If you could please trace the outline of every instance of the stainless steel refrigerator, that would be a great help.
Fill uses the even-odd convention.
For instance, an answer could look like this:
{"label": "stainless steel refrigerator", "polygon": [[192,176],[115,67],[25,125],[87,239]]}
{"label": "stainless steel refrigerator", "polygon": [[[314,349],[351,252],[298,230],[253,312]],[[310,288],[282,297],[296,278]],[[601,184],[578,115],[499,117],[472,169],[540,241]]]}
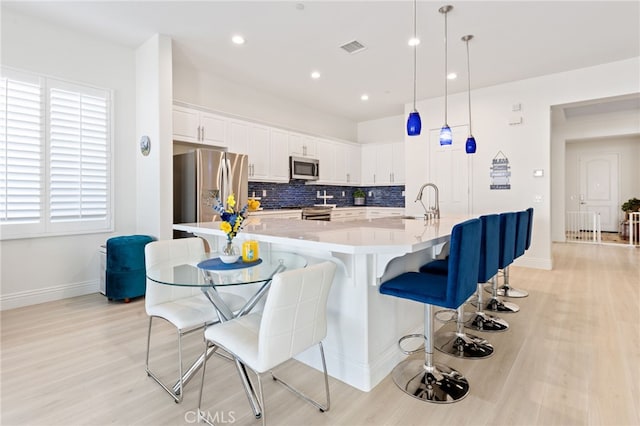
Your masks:
{"label": "stainless steel refrigerator", "polygon": [[208,222],[218,217],[212,206],[216,197],[224,203],[231,192],[235,195],[237,205],[240,209],[246,204],[248,197],[248,155],[231,153],[209,149],[197,149],[190,152],[173,155],[173,201],[174,223]]}

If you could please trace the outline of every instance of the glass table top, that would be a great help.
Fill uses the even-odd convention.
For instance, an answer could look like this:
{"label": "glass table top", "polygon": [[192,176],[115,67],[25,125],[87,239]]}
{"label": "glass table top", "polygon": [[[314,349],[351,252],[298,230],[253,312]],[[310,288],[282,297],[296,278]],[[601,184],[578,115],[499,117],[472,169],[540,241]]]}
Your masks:
{"label": "glass table top", "polygon": [[261,261],[254,266],[243,267],[239,269],[223,270],[207,270],[196,267],[201,262],[219,255],[215,253],[206,253],[202,256],[195,256],[191,258],[175,258],[165,262],[151,266],[147,268],[147,278],[161,284],[192,287],[201,287],[215,285],[240,285],[260,282],[270,279],[279,268],[286,270],[303,268],[307,266],[307,259],[301,255],[277,251],[261,251]]}

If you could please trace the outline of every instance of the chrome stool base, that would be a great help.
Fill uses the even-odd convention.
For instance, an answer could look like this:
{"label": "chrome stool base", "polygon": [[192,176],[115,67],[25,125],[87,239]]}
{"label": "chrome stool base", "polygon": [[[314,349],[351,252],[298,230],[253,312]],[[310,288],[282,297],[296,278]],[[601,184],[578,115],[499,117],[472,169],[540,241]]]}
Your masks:
{"label": "chrome stool base", "polygon": [[509,329],[509,324],[504,320],[500,318],[485,314],[484,312],[477,312],[474,317],[469,320],[465,322],[465,328],[472,329],[477,331],[490,332],[500,332],[505,331]]}
{"label": "chrome stool base", "polygon": [[492,298],[487,303],[484,310],[488,311],[504,313],[515,313],[519,311],[520,307],[514,303],[508,302],[503,302],[496,298]]}
{"label": "chrome stool base", "polygon": [[466,378],[460,373],[445,365],[435,363],[431,366],[426,366],[424,358],[410,357],[403,361],[394,368],[392,372],[392,377],[397,386],[405,393],[419,400],[436,403],[451,403],[463,399],[469,392],[469,384]]}
{"label": "chrome stool base", "polygon": [[434,343],[436,349],[444,353],[461,358],[472,359],[479,359],[488,357],[492,355],[494,350],[493,346],[484,339],[477,336],[463,333],[451,332],[445,332],[441,333],[436,333]]}
{"label": "chrome stool base", "polygon": [[528,292],[524,290],[518,289],[511,287],[507,286],[503,286],[497,289],[497,294],[500,296],[512,298],[523,298],[528,296]]}

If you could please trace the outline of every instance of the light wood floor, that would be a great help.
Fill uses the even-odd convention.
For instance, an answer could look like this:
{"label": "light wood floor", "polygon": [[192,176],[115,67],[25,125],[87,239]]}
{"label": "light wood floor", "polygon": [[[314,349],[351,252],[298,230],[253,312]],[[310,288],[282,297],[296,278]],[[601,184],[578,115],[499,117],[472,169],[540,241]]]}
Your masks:
{"label": "light wood floor", "polygon": [[[527,299],[514,299],[522,308],[519,314],[503,315],[511,324],[510,332],[486,335],[496,347],[494,356],[484,360],[459,360],[437,352],[435,361],[448,364],[464,373],[471,384],[471,394],[457,404],[439,405],[418,401],[398,391],[389,376],[370,393],[362,392],[331,378],[331,411],[322,414],[269,380],[264,380],[269,425],[640,425],[640,250],[608,246],[558,244],[554,246],[555,270],[549,271],[511,267],[512,285],[530,290]],[[128,304],[107,302],[102,295],[90,295],[2,312],[1,425],[173,425],[194,424],[200,374],[187,387],[183,403],[177,405],[144,372],[147,320],[142,299]],[[213,358],[207,371],[205,404],[218,424],[260,425],[251,415],[235,371],[221,358]],[[151,338],[157,345],[153,362],[164,377],[172,378],[174,338],[173,328],[160,325]],[[292,360],[280,372],[316,396],[321,396],[320,374]],[[188,337],[185,352],[194,356],[203,348],[200,335]]]}

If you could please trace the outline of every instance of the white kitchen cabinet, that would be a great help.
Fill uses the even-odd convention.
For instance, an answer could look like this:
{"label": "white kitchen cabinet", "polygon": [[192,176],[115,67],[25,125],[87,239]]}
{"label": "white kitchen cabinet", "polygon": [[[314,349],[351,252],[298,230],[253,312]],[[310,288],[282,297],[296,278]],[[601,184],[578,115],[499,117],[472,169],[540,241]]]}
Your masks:
{"label": "white kitchen cabinet", "polygon": [[361,152],[362,163],[361,172],[361,183],[364,185],[376,185],[376,168],[377,146],[372,144],[363,145]]}
{"label": "white kitchen cabinet", "polygon": [[226,146],[226,140],[225,136],[226,126],[226,120],[224,117],[190,108],[175,105],[173,108],[173,139],[179,141],[204,144],[214,146]]}
{"label": "white kitchen cabinet", "polygon": [[226,144],[229,152],[244,154],[248,154],[249,134],[250,126],[244,122],[234,120],[230,120],[227,124],[227,132],[229,136]]}
{"label": "white kitchen cabinet", "polygon": [[338,208],[332,209],[331,214],[331,221],[336,221],[343,222],[347,221],[356,220],[366,219],[366,208],[352,208]]}
{"label": "white kitchen cabinet", "polygon": [[285,182],[289,182],[289,161],[288,148],[289,134],[288,132],[272,128],[270,131],[270,151],[271,155],[270,164],[270,172],[269,174],[273,180]]}
{"label": "white kitchen cabinet", "polygon": [[347,185],[356,185],[360,183],[361,155],[360,148],[351,144],[337,142],[335,145],[335,183]]}
{"label": "white kitchen cabinet", "polygon": [[256,224],[256,219],[263,218],[291,219],[301,219],[301,210],[297,210],[293,209],[291,210],[273,209],[275,210],[265,210],[250,212],[249,217],[254,219],[249,223]]}
{"label": "white kitchen cabinet", "polygon": [[404,215],[404,208],[379,207],[366,207],[366,218],[371,219],[387,217],[399,217]]}
{"label": "white kitchen cabinet", "polygon": [[336,145],[331,141],[319,139],[316,142],[316,148],[317,150],[316,157],[319,161],[319,179],[316,183],[325,183],[332,184],[337,182],[335,165],[336,163]]}
{"label": "white kitchen cabinet", "polygon": [[270,135],[269,128],[263,126],[251,125],[249,131],[249,141],[247,153],[249,160],[249,180],[255,181],[258,180],[269,180],[270,176]]}
{"label": "white kitchen cabinet", "polygon": [[345,162],[346,166],[346,176],[347,178],[346,183],[352,185],[356,185],[360,184],[361,180],[361,149],[359,146],[348,144],[346,144],[346,153],[344,157]]}
{"label": "white kitchen cabinet", "polygon": [[292,156],[306,157],[317,158],[317,143],[316,139],[310,136],[294,133],[289,133],[289,154]]}
{"label": "white kitchen cabinet", "polygon": [[367,144],[362,146],[362,185],[397,185],[404,184],[405,179],[404,166],[404,143],[386,143],[382,144]]}

